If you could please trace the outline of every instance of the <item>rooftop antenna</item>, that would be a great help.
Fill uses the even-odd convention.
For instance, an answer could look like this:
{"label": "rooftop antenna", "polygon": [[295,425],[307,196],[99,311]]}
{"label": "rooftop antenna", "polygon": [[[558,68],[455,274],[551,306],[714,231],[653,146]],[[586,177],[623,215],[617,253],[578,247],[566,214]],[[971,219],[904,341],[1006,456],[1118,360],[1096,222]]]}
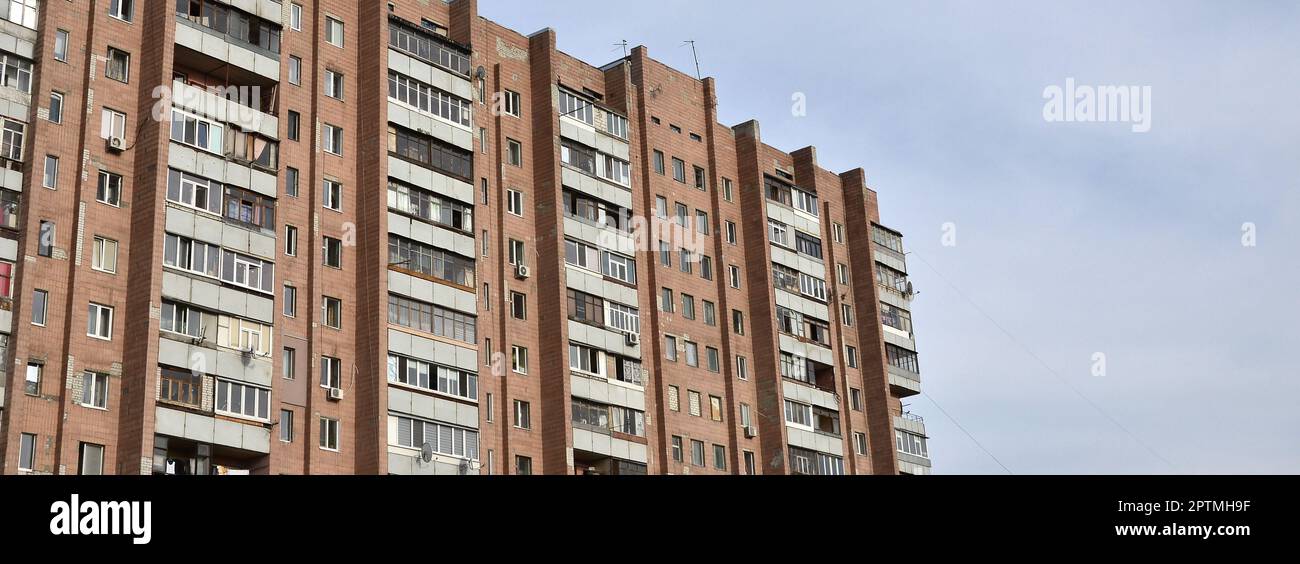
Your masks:
{"label": "rooftop antenna", "polygon": [[615,50],[621,47],[623,51],[625,59],[628,55],[628,41],[624,39],[621,42],[614,44]]}
{"label": "rooftop antenna", "polygon": [[687,40],[681,46],[690,45],[693,55],[696,68],[697,80],[702,80],[702,76],[700,70],[699,60],[697,51],[696,46],[696,42],[693,40]]}

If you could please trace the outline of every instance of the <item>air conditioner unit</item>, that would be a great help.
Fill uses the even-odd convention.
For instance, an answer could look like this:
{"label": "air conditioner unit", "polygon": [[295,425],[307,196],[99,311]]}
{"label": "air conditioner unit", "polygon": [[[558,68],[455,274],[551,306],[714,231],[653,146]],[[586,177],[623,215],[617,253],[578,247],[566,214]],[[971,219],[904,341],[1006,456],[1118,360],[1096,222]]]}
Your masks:
{"label": "air conditioner unit", "polygon": [[332,401],[342,401],[344,397],[344,391],[340,388],[330,388],[328,391],[328,399]]}
{"label": "air conditioner unit", "polygon": [[625,341],[627,346],[639,346],[639,334],[629,332],[625,334]]}
{"label": "air conditioner unit", "polygon": [[517,278],[522,279],[526,279],[530,277],[531,273],[530,269],[526,266],[521,264],[516,267],[515,274]]}
{"label": "air conditioner unit", "polygon": [[744,429],[744,433],[746,438],[753,438],[757,437],[758,433],[756,428],[752,426],[745,426]]}
{"label": "air conditioner unit", "polygon": [[114,136],[107,139],[107,146],[110,151],[117,152],[123,152],[127,146],[124,138]]}

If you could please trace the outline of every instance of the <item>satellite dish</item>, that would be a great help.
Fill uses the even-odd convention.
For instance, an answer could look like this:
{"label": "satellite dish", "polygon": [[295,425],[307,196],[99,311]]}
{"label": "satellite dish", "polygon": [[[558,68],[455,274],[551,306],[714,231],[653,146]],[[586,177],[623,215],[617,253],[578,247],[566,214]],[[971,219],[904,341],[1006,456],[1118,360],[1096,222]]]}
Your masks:
{"label": "satellite dish", "polygon": [[430,463],[433,458],[433,451],[432,447],[430,443],[427,442],[422,445],[420,459],[425,463]]}
{"label": "satellite dish", "polygon": [[458,474],[463,476],[469,474],[471,469],[469,460],[462,460],[459,465],[458,470]]}
{"label": "satellite dish", "polygon": [[477,79],[484,79],[486,76],[486,68],[480,65],[477,69],[475,74]]}

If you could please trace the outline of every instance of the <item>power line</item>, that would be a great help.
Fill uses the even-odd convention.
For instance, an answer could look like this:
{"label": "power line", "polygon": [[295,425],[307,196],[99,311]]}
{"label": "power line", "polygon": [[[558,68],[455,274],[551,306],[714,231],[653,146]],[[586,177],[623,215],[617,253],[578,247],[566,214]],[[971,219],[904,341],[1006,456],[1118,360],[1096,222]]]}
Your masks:
{"label": "power line", "polygon": [[946,284],[1017,346],[1041,365],[1062,384],[1123,432],[1152,455],[1177,472],[1177,467],[1170,461],[1159,453],[1088,397],[1052,368],[1049,364],[1023,344],[935,268],[914,251],[908,255],[917,258],[931,270]]}
{"label": "power line", "polygon": [[952,416],[932,397],[926,393],[922,393],[940,412],[960,430],[978,447],[1005,471],[1011,475],[1015,474],[994,455],[963,426]]}

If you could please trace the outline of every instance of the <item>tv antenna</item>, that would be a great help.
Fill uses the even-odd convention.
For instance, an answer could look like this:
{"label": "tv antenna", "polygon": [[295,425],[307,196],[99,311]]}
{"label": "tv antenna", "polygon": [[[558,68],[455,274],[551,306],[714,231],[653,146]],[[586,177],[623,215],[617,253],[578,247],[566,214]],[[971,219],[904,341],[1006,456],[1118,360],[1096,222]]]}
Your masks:
{"label": "tv antenna", "polygon": [[697,80],[702,80],[702,77],[700,69],[698,54],[696,47],[696,40],[687,40],[680,46],[690,45],[692,52],[696,68]]}
{"label": "tv antenna", "polygon": [[612,50],[617,50],[621,47],[623,52],[623,56],[626,57],[628,56],[628,41],[624,39],[618,43],[614,43],[614,47],[616,47]]}

